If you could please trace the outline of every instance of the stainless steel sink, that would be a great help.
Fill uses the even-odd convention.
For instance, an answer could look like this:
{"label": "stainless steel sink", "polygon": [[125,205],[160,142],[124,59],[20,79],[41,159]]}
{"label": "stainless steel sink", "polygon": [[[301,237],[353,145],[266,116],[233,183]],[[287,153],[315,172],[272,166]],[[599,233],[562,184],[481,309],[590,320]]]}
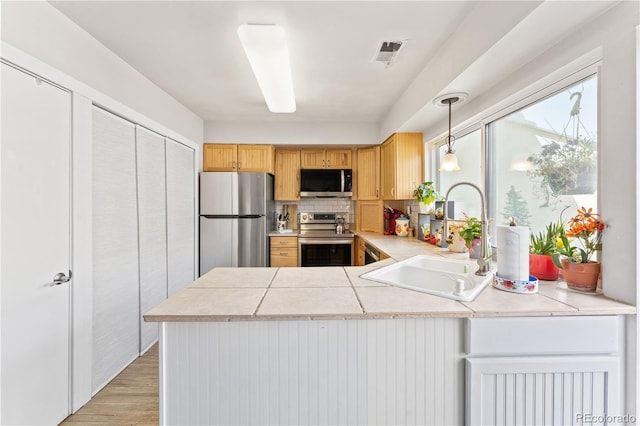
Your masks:
{"label": "stainless steel sink", "polygon": [[474,275],[478,267],[475,261],[457,261],[424,255],[418,255],[402,261],[361,275],[362,278],[447,298],[460,301],[471,301],[492,281],[494,269],[486,276]]}

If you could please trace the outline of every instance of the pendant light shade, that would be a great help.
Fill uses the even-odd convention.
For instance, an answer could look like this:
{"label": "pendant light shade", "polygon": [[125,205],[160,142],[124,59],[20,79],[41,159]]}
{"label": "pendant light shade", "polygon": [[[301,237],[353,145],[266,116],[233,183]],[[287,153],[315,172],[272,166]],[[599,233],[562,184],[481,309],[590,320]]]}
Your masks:
{"label": "pendant light shade", "polygon": [[451,135],[451,105],[465,100],[468,95],[465,93],[457,93],[439,97],[433,100],[434,104],[441,106],[448,106],[448,135],[445,141],[447,149],[443,157],[439,171],[457,171],[461,170],[459,166],[457,157],[453,148],[455,137]]}
{"label": "pendant light shade", "polygon": [[459,171],[460,169],[458,162],[457,156],[456,156],[455,152],[451,151],[451,152],[447,151],[444,155],[439,171]]}

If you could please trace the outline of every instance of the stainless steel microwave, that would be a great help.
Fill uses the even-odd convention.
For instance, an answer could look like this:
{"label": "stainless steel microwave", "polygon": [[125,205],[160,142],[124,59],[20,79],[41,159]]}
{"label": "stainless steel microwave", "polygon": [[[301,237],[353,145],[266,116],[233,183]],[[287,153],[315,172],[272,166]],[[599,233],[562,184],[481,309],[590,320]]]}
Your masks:
{"label": "stainless steel microwave", "polygon": [[327,198],[352,197],[352,169],[300,169],[300,196],[310,198]]}

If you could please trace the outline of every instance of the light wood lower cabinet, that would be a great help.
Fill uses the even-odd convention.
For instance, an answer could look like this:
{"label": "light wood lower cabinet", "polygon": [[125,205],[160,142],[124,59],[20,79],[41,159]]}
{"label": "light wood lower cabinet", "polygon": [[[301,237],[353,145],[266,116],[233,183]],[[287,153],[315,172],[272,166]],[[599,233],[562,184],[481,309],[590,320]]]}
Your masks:
{"label": "light wood lower cabinet", "polygon": [[270,267],[298,267],[298,240],[297,236],[272,236],[270,239],[271,256],[270,261]]}
{"label": "light wood lower cabinet", "polygon": [[355,240],[355,253],[356,253],[354,262],[354,266],[364,266],[365,264],[365,243],[364,239],[356,235]]}

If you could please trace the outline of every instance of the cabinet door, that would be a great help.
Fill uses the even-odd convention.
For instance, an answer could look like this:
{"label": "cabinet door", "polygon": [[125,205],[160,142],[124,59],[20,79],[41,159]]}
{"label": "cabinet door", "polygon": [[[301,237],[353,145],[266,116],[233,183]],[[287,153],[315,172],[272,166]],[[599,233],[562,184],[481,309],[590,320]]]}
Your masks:
{"label": "cabinet door", "polygon": [[352,169],[352,152],[350,149],[338,150],[332,150],[326,150],[325,155],[325,167],[332,169]]}
{"label": "cabinet door", "polygon": [[137,198],[136,190],[135,125],[99,108],[93,107],[93,224],[92,339],[92,350],[92,390],[96,391],[100,389],[139,354],[139,319],[140,313],[139,290]]}
{"label": "cabinet door", "polygon": [[380,146],[358,149],[357,160],[358,200],[378,200],[380,195],[379,191],[380,183]]}
{"label": "cabinet door", "polygon": [[[138,201],[139,250],[140,286],[140,310],[141,316],[167,298],[167,254],[166,203],[165,138],[141,127],[136,126],[136,149]],[[140,315],[140,353],[144,352],[158,337],[158,328],[156,323],[146,323]]]}
{"label": "cabinet door", "polygon": [[395,151],[396,161],[396,167],[395,174],[396,178],[395,187],[395,199],[402,200],[413,199],[413,192],[418,185],[424,181],[424,146],[422,133],[398,133],[395,135],[396,145]]}
{"label": "cabinet door", "polygon": [[581,421],[580,415],[606,416],[620,414],[620,359],[616,356],[605,355],[601,356],[554,356],[520,357],[467,358],[467,373],[466,387],[467,397],[466,424],[479,425],[514,424],[576,424],[591,423]]}
{"label": "cabinet door", "polygon": [[275,185],[275,200],[299,200],[300,182],[300,159],[301,155],[299,150],[278,150],[276,153],[274,187]]}
{"label": "cabinet door", "polygon": [[382,144],[380,153],[381,157],[381,198],[384,200],[392,200],[396,199],[396,143],[394,137],[390,138],[386,142]]}
{"label": "cabinet door", "polygon": [[364,266],[365,264],[365,245],[364,240],[360,237],[356,236],[355,239],[355,248],[356,252],[355,261],[355,266]]}
{"label": "cabinet door", "polygon": [[237,145],[233,144],[203,144],[203,171],[237,171]]}
{"label": "cabinet door", "polygon": [[383,204],[382,201],[357,201],[357,226],[360,231],[368,231],[380,233],[383,233],[384,229]]}
{"label": "cabinet door", "polygon": [[195,187],[194,150],[170,139],[166,139],[167,205],[168,282],[168,296],[176,292],[195,279]]}
{"label": "cabinet door", "polygon": [[325,155],[325,149],[302,149],[300,154],[301,158],[301,168],[306,169],[320,169],[325,168],[325,162],[326,164]]}
{"label": "cabinet door", "polygon": [[274,147],[271,145],[238,145],[237,170],[245,172],[261,172],[274,173]]}

